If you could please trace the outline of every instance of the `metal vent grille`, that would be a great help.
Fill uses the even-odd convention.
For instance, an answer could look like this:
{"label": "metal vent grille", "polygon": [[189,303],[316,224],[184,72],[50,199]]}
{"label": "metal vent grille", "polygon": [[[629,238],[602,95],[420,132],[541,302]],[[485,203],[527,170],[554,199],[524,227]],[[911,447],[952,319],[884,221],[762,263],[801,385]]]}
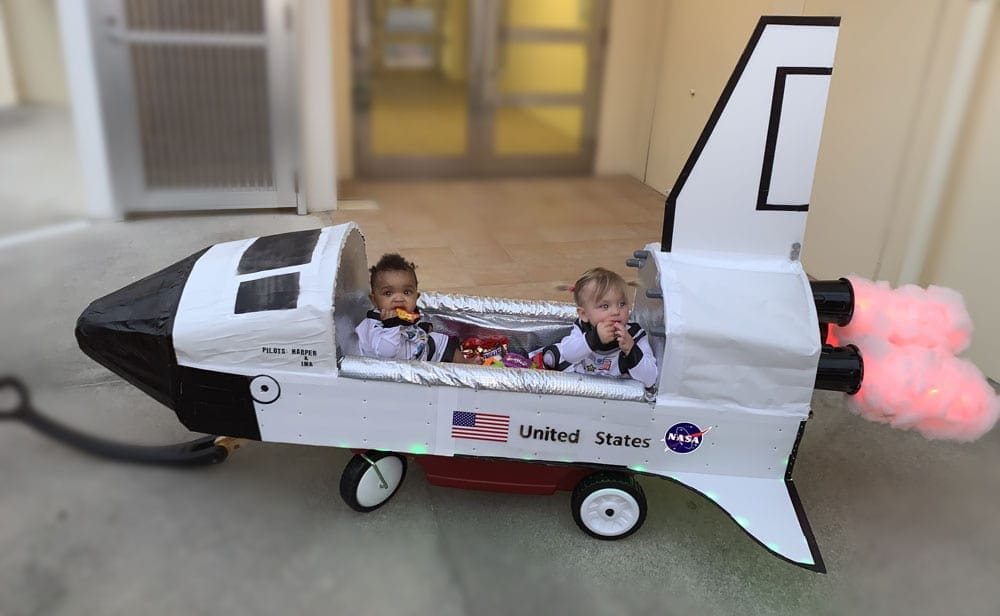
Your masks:
{"label": "metal vent grille", "polygon": [[151,30],[217,32],[259,33],[264,31],[263,0],[126,0],[125,5],[127,27],[132,30]]}
{"label": "metal vent grille", "polygon": [[[178,45],[130,43],[140,129],[146,188],[189,188],[273,189],[266,50],[262,48],[235,46]],[[136,0],[129,4],[155,4]],[[178,1],[161,3],[175,5],[187,3]]]}

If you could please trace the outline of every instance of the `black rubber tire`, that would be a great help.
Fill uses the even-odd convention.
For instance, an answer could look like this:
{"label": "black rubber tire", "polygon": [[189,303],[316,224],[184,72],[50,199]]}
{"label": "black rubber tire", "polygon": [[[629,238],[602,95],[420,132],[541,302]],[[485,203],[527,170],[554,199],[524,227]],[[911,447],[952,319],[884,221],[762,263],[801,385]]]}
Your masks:
{"label": "black rubber tire", "polygon": [[[633,476],[627,473],[611,471],[601,471],[588,476],[581,480],[574,488],[571,499],[571,506],[574,520],[579,528],[592,537],[603,540],[617,540],[625,538],[637,531],[645,521],[647,510],[647,504],[644,492]],[[585,500],[597,491],[605,489],[616,490],[634,499],[638,509],[636,519],[625,530],[616,534],[602,534],[589,528],[583,519],[584,515],[583,508]],[[612,518],[616,515],[622,515],[620,511],[609,510],[608,517]]]}
{"label": "black rubber tire", "polygon": [[402,465],[402,473],[397,484],[389,495],[380,502],[372,506],[365,506],[360,503],[358,497],[358,489],[366,473],[370,468],[370,464],[359,454],[354,455],[345,467],[340,479],[340,494],[345,503],[354,510],[364,513],[376,510],[391,500],[405,479],[407,468],[407,461],[406,457],[396,453],[371,450],[363,454],[374,463],[384,458],[391,457],[399,458]]}

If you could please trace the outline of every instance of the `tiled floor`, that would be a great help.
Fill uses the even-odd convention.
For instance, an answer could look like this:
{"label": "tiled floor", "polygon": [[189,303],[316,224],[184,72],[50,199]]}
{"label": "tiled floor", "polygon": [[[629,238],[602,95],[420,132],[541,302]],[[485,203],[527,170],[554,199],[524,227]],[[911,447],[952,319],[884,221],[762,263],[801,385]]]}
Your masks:
{"label": "tiled floor", "polygon": [[635,279],[635,271],[624,264],[633,251],[661,238],[664,196],[633,178],[624,176],[577,178],[380,182],[351,182],[341,186],[340,199],[369,199],[378,202],[378,210],[339,210],[332,213],[333,222],[357,221],[365,235],[369,262],[374,262],[384,252],[397,251],[417,264],[421,290],[471,295],[571,301],[567,293],[556,289],[556,285],[572,283],[587,268],[600,265],[619,272],[629,280]]}

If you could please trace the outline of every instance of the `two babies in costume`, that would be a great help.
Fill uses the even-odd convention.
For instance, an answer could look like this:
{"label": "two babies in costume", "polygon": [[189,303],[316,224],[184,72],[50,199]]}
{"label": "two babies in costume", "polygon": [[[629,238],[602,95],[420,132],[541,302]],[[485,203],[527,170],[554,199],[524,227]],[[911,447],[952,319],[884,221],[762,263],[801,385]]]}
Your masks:
{"label": "two babies in costume", "polygon": [[[658,374],[655,359],[646,334],[639,325],[628,321],[627,285],[620,275],[603,268],[596,268],[586,271],[572,288],[577,306],[578,317],[570,334],[558,342],[531,353],[532,357],[539,356],[545,367],[549,369],[639,380],[647,387],[654,386]],[[458,338],[431,331],[430,324],[422,320],[416,306],[419,293],[415,266],[397,254],[386,254],[370,270],[371,300],[374,307],[356,329],[362,355],[386,359],[402,359],[470,363],[480,363],[476,359],[464,357]]]}

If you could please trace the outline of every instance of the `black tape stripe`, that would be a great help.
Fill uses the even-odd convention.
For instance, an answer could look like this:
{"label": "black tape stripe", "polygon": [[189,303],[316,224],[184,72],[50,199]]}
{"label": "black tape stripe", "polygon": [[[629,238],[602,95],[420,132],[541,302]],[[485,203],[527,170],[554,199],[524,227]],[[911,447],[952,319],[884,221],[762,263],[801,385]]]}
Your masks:
{"label": "black tape stripe", "polygon": [[773,173],[773,167],[779,130],[781,114],[784,100],[784,93],[788,75],[832,75],[832,67],[777,67],[769,122],[756,207],[757,211],[792,211],[801,212],[808,211],[810,204],[773,204],[768,202],[768,195]]}
{"label": "black tape stripe", "polygon": [[767,25],[840,26],[840,17],[809,17],[763,16],[759,20],[721,95],[693,149],[668,195],[665,203],[664,220],[661,241],[661,251],[670,252],[672,247],[672,239],[676,216],[676,200],[723,112],[743,72]]}
{"label": "black tape stripe", "polygon": [[241,282],[237,294],[234,310],[234,314],[241,314],[265,311],[293,309],[297,307],[297,299],[300,291],[299,282],[299,272],[294,272],[289,274],[285,274]]}
{"label": "black tape stripe", "polygon": [[321,230],[314,229],[304,231],[292,232],[261,237],[256,240],[245,250],[237,267],[237,274],[247,274],[267,270],[304,264],[310,262],[312,254],[320,236]]}

